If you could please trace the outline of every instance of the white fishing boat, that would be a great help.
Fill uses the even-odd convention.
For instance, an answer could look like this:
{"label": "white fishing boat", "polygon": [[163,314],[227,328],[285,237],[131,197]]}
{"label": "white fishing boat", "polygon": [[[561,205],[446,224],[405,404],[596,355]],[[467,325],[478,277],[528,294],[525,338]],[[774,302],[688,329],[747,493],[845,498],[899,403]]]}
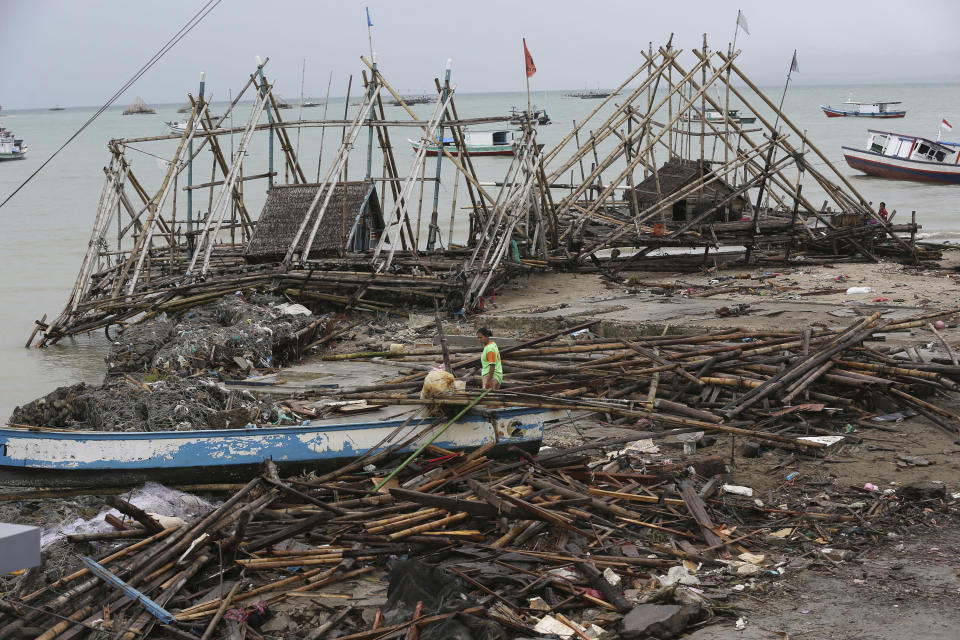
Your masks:
{"label": "white fishing boat", "polygon": [[[185,132],[189,121],[166,121],[165,124],[173,133],[181,133]],[[211,116],[211,120],[213,121],[214,129],[219,127],[221,118],[218,116]],[[198,122],[198,130],[205,131],[207,130],[206,126],[204,122]]]}
{"label": "white fishing boat", "polygon": [[868,130],[868,138],[865,150],[842,146],[844,157],[849,166],[866,174],[891,179],[952,184],[960,184],[960,144],[951,142],[937,141],[921,137],[876,130]]}
{"label": "white fishing boat", "polygon": [[858,102],[850,100],[843,103],[846,107],[837,108],[827,105],[819,105],[827,117],[859,117],[882,118],[901,118],[905,116],[905,110],[890,108],[890,105],[901,104],[897,101]]}
{"label": "white fishing boat", "polygon": [[13,133],[5,128],[0,123],[0,161],[7,160],[24,159],[27,148],[23,143],[23,139],[16,139]]}
{"label": "white fishing boat", "polygon": [[[512,156],[519,146],[520,138],[514,131],[478,131],[464,133],[465,152],[472,156]],[[449,152],[454,155],[458,155],[459,151],[452,137],[443,137],[443,146],[448,148]],[[435,157],[440,151],[440,146],[435,143],[427,146],[426,155]],[[415,151],[419,150],[421,142],[408,139]],[[537,148],[542,149],[543,145],[539,144]]]}

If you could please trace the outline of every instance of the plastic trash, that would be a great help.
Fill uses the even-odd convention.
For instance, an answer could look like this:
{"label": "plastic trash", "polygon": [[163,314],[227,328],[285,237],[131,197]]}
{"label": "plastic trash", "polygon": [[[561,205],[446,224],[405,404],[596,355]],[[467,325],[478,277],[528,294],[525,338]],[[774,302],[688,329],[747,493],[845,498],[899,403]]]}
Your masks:
{"label": "plastic trash", "polygon": [[871,293],[872,289],[869,287],[865,287],[861,286],[859,287],[850,287],[846,290],[846,294],[864,294]]}
{"label": "plastic trash", "polygon": [[741,486],[736,485],[724,484],[722,488],[725,493],[727,493],[749,497],[753,497],[753,489],[749,487]]}

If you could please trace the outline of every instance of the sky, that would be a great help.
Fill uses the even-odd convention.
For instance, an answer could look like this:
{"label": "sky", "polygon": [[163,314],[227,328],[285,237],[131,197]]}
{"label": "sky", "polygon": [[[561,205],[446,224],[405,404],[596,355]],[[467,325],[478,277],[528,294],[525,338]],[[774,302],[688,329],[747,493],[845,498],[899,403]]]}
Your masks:
{"label": "sky", "polygon": [[[364,6],[370,7],[374,47],[385,78],[401,93],[425,93],[442,74],[447,58],[453,59],[453,81],[461,93],[525,90],[522,38],[526,40],[538,70],[530,82],[534,91],[615,87],[642,63],[641,51],[665,44],[672,34],[675,48],[699,48],[706,33],[710,48],[725,50],[734,33],[738,8],[746,15],[750,34],[738,33],[739,67],[760,86],[777,86],[784,81],[795,48],[800,71],[791,78],[796,85],[839,85],[919,83],[960,83],[959,1],[955,0],[873,0],[868,3],[809,0],[800,3],[771,0],[708,1],[582,0],[430,0],[353,2],[349,0],[225,0],[117,101],[125,106],[139,95],[149,103],[184,102],[187,91],[196,91],[200,71],[206,71],[208,91],[221,100],[242,86],[254,69],[256,56],[271,58],[266,70],[280,96],[299,98],[302,66],[306,60],[305,95],[323,98],[333,71],[333,96],[344,95],[349,75],[354,73],[354,90],[370,48]],[[1,105],[6,109],[102,105],[206,3],[198,1],[62,0],[0,0]]]}

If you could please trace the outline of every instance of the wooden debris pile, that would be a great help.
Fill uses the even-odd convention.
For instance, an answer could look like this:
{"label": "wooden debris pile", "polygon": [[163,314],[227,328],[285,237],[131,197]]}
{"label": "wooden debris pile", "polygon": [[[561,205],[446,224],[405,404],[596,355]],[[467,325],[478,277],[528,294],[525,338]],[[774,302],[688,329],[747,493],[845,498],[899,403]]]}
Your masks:
{"label": "wooden debris pile", "polygon": [[[165,527],[139,508],[115,496],[106,500],[125,515],[114,532],[70,535],[77,555],[96,555],[83,561],[85,567],[39,589],[7,593],[0,603],[0,639],[30,634],[50,638],[93,638],[105,633],[124,638],[282,637],[367,639],[412,637],[450,637],[447,623],[467,628],[460,638],[570,636],[594,638],[605,631],[625,637],[644,637],[635,620],[665,603],[676,603],[686,612],[678,629],[737,611],[727,599],[734,584],[754,586],[795,568],[848,560],[906,518],[922,522],[954,508],[942,488],[909,485],[896,492],[817,485],[812,503],[802,480],[789,480],[761,497],[743,495],[748,488],[726,485],[724,459],[708,457],[686,463],[653,462],[647,452],[656,443],[690,429],[643,433],[578,448],[505,462],[487,458],[488,446],[463,455],[431,448],[407,468],[374,468],[383,462],[373,455],[327,475],[281,479],[272,464],[209,514],[189,522]],[[582,456],[587,449],[607,452],[593,463]],[[1,499],[30,499],[30,494],[10,495]],[[389,471],[393,480],[377,492]]]}

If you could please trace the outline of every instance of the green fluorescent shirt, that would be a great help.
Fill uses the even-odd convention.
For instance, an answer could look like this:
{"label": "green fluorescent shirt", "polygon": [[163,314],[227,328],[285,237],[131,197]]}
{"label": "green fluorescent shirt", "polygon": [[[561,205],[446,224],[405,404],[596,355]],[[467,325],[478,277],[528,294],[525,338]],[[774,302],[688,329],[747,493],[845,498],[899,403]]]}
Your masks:
{"label": "green fluorescent shirt", "polygon": [[502,365],[498,348],[496,344],[492,341],[484,347],[481,357],[482,371],[482,376],[486,377],[489,373],[492,364],[494,368],[493,378],[498,382],[502,382],[503,374]]}

